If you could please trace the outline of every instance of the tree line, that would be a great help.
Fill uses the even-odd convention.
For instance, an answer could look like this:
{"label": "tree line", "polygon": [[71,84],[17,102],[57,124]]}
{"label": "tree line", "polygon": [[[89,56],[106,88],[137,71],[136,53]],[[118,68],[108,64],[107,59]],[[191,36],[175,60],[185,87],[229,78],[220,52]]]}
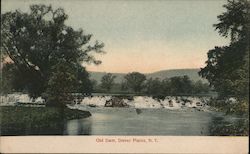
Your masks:
{"label": "tree line", "polygon": [[[219,22],[213,25],[220,35],[225,38],[230,38],[230,44],[226,46],[216,46],[212,49],[208,51],[207,56],[206,66],[200,70],[199,74],[203,77],[207,79],[212,87],[217,91],[219,95],[219,99],[225,100],[230,97],[235,97],[240,102],[236,106],[230,107],[229,106],[229,110],[233,110],[241,112],[248,112],[249,100],[249,65],[250,35],[250,2],[247,0],[228,0],[228,3],[223,6],[226,11],[221,14],[217,16]],[[223,101],[222,100],[224,108],[229,105]]]}
{"label": "tree line", "polygon": [[[62,8],[54,9],[50,6],[42,5],[31,5],[28,13],[19,11],[19,10],[7,12],[1,15],[1,93],[15,91],[25,91],[33,98],[41,96],[45,99],[48,105],[57,106],[63,106],[72,99],[71,93],[80,93],[87,95],[93,92],[95,83],[89,79],[89,74],[83,65],[87,63],[93,63],[97,65],[102,62],[94,57],[92,53],[103,53],[104,43],[92,40],[92,34],[86,34],[82,29],[76,30],[64,23],[69,18]],[[250,9],[250,2],[247,0],[228,0],[228,3],[224,5],[226,11],[218,16],[218,23],[213,25],[222,37],[230,38],[230,44],[226,46],[217,46],[207,52],[207,57],[206,66],[199,71],[200,76],[207,79],[211,88],[218,92],[220,99],[225,99],[233,96],[237,98],[240,102],[236,108],[242,111],[247,111],[249,104],[249,75]],[[130,90],[136,93],[172,95],[182,94],[199,93],[206,92],[209,86],[200,82],[192,82],[187,76],[177,77],[162,80],[156,79],[146,79],[145,75],[137,72],[128,73],[124,78],[124,82],[120,85],[122,90]],[[115,77],[110,74],[102,78],[101,88],[109,92],[114,85]],[[224,100],[223,106],[227,106]]]}
{"label": "tree line", "polygon": [[[141,73],[137,72],[133,72],[125,75],[122,83],[115,83],[115,80],[116,76],[110,73],[105,74],[101,79],[101,83],[100,84],[95,86],[97,90],[99,87],[99,92],[110,93],[123,92],[127,92],[136,94],[157,95],[187,95],[202,94],[206,94],[211,90],[208,83],[204,83],[201,81],[193,81],[187,76],[179,76],[168,78],[161,80],[158,78],[151,78],[147,79],[145,75]],[[113,89],[113,87],[118,85],[119,88]]]}
{"label": "tree line", "polygon": [[104,44],[97,41],[93,43],[92,38],[92,34],[86,34],[82,29],[76,30],[64,23],[69,18],[62,8],[54,9],[50,6],[42,5],[31,5],[29,14],[18,10],[1,14],[1,56],[2,54],[1,64],[3,64],[1,68],[1,91],[24,91],[34,98],[41,96],[44,98],[49,106],[63,106],[68,102],[72,100],[71,95],[72,92],[79,92],[85,95],[92,92],[92,85],[89,79],[89,75],[82,64],[87,63],[101,64],[100,60],[95,59],[92,53],[103,53]]}

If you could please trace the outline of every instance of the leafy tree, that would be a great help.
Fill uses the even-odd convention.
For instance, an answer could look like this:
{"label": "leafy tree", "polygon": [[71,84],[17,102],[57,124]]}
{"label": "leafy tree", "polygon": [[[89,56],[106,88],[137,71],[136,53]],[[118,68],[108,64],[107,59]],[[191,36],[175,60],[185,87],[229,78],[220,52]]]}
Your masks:
{"label": "leafy tree", "polygon": [[199,80],[195,82],[193,86],[193,91],[195,94],[204,93],[208,93],[210,89],[209,84],[207,83],[203,83],[201,82],[203,81]]}
{"label": "leafy tree", "polygon": [[146,89],[146,93],[150,95],[161,95],[162,93],[162,82],[158,79],[160,78],[153,79],[151,78],[147,80],[145,85]]}
{"label": "leafy tree", "polygon": [[125,85],[129,88],[130,88],[135,92],[141,92],[141,91],[143,88],[143,84],[146,79],[146,76],[145,75],[138,72],[131,72],[133,73],[129,73],[124,76],[125,81]]}
{"label": "leafy tree", "polygon": [[15,78],[18,76],[14,76],[12,72],[13,72],[13,68],[14,69],[12,64],[10,63],[5,63],[3,67],[3,69],[1,69],[0,80],[1,81],[0,84],[1,84],[0,88],[1,94],[5,94],[10,93],[13,89],[14,83],[13,83]]}
{"label": "leafy tree", "polygon": [[185,95],[186,94],[192,93],[193,87],[193,83],[191,79],[186,75],[185,74],[182,78],[182,85],[183,83],[182,91]]}
{"label": "leafy tree", "polygon": [[[41,5],[30,5],[30,13],[25,13],[18,10],[1,14],[1,50],[3,53],[4,58],[9,57],[14,65],[13,74],[19,73],[17,81],[22,82],[14,89],[26,89],[30,95],[30,96],[35,97],[39,96],[49,88],[49,82],[56,80],[55,71],[56,66],[63,61],[71,65],[72,68],[79,70],[73,75],[78,79],[78,83],[83,83],[81,87],[76,87],[73,91],[78,90],[85,92],[84,86],[88,88],[90,83],[88,79],[88,74],[81,65],[83,62],[99,64],[102,63],[93,57],[92,52],[99,53],[103,52],[102,47],[103,49],[104,44],[97,41],[92,45],[89,43],[92,37],[92,34],[86,34],[81,30],[75,30],[71,27],[65,24],[68,17],[62,8],[60,8],[53,10],[51,6]],[[63,88],[63,84],[59,88]],[[64,78],[68,78],[66,75]]]}
{"label": "leafy tree", "polygon": [[162,91],[163,95],[167,95],[165,96],[171,95],[171,83],[169,78],[166,78],[162,80]]}
{"label": "leafy tree", "polygon": [[45,105],[50,106],[55,106],[64,107],[68,102],[72,100],[72,93],[77,85],[77,79],[75,74],[76,72],[72,66],[73,65],[71,65],[64,61],[65,62],[60,62],[54,66],[53,67],[53,72],[48,82],[48,86],[44,95],[47,100],[46,99],[47,104]]}
{"label": "leafy tree", "polygon": [[101,80],[101,87],[107,90],[108,91],[110,91],[112,87],[114,84],[114,79],[117,77],[111,74],[112,73],[108,73],[104,75],[103,76]]}
{"label": "leafy tree", "polygon": [[[205,85],[200,81],[196,82],[196,83],[191,80],[188,76],[184,75],[185,76],[177,76],[169,78],[167,78],[162,81],[162,87],[164,96],[165,95],[178,95],[198,93],[197,89],[196,84],[200,84],[199,85],[201,89],[198,89],[203,91],[201,92],[208,92],[206,91],[205,91]],[[202,89],[203,87],[204,89]]]}
{"label": "leafy tree", "polygon": [[96,83],[94,81],[90,80],[89,75],[89,74],[85,69],[85,68],[80,65],[77,65],[76,72],[77,72],[76,75],[77,81],[78,81],[75,90],[76,88],[75,92],[79,92],[85,95],[90,95],[92,93],[94,86]]}
{"label": "leafy tree", "polygon": [[228,4],[224,5],[227,11],[218,16],[219,22],[220,23],[214,24],[215,29],[218,30],[220,35],[231,38],[231,42],[229,46],[220,47],[216,47],[208,52],[208,59],[206,62],[207,66],[201,69],[199,73],[201,76],[206,78],[219,94],[221,98],[232,96],[238,97],[238,99],[248,99],[249,86],[245,86],[249,84],[249,45],[250,23],[250,2],[246,0],[228,0]]}
{"label": "leafy tree", "polygon": [[228,0],[228,2],[227,4],[223,6],[227,11],[222,13],[222,14],[217,16],[219,23],[212,25],[214,26],[217,31],[218,29],[219,34],[224,37],[230,37],[232,42],[238,41],[247,37],[249,37],[249,21],[250,11],[249,13],[250,7],[250,2],[247,0]]}
{"label": "leafy tree", "polygon": [[168,80],[170,80],[169,84],[170,82],[170,94],[174,95],[183,94],[190,94],[192,90],[192,82],[189,78],[188,76],[175,76],[177,77],[173,77]]}
{"label": "leafy tree", "polygon": [[121,84],[121,90],[123,91],[127,91],[128,89],[127,83],[126,80],[123,80]]}
{"label": "leafy tree", "polygon": [[[237,42],[232,44],[228,47],[215,47],[215,49],[209,51],[208,54],[208,59],[206,62],[207,66],[205,68],[201,69],[200,73],[202,76],[207,78],[210,83],[220,95],[222,97],[226,97],[232,95],[239,95],[237,91],[238,91],[237,84],[238,86],[240,85],[236,83],[240,80],[245,84],[247,84],[247,80],[246,79],[248,70],[242,71],[242,67],[246,64],[243,59],[246,51],[245,46],[243,42]],[[241,92],[247,92],[247,89]],[[247,86],[241,85],[245,88]],[[244,77],[245,75],[245,80],[243,79]]]}

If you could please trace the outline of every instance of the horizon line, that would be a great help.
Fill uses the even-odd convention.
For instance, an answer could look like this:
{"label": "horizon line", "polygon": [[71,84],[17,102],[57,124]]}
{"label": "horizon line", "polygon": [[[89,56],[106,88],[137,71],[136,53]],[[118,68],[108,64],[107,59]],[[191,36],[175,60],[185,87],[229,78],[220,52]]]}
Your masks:
{"label": "horizon line", "polygon": [[198,69],[202,69],[200,68],[178,68],[164,69],[156,71],[145,73],[137,71],[122,72],[115,72],[101,71],[94,71],[88,70],[86,67],[86,71],[88,72],[99,73],[104,73],[119,74],[125,74],[134,72],[138,72],[144,74],[150,74],[159,72],[164,71],[179,70],[189,70]]}

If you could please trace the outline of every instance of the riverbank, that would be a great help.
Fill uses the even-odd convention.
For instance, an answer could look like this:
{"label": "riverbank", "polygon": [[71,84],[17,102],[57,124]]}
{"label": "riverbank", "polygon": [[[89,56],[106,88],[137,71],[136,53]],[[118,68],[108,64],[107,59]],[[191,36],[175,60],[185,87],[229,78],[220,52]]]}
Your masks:
{"label": "riverbank", "polygon": [[87,117],[91,116],[91,113],[87,111],[83,111],[66,108],[65,107],[62,111],[58,108],[48,107],[32,107],[12,106],[4,106],[0,107],[0,117],[1,123],[0,121],[1,134],[7,135],[9,134],[13,135],[17,134],[20,135],[20,133],[26,136],[26,132],[29,132],[29,134],[44,134],[49,135],[47,134],[55,135],[59,132],[61,131],[57,129],[63,129],[64,122],[68,120],[75,119],[87,118]]}

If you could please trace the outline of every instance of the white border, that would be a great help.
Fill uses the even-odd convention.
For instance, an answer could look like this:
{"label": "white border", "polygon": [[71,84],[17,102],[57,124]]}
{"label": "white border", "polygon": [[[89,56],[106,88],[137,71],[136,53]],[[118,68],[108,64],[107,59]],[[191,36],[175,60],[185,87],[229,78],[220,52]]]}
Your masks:
{"label": "white border", "polygon": [[[248,137],[227,137],[195,136],[190,137],[178,136],[20,136],[14,137],[0,137],[0,152],[3,153],[207,153],[211,154],[224,153],[247,154],[249,150],[248,149]],[[156,139],[157,142],[137,142],[132,140],[135,139],[146,139],[144,140],[152,139],[152,140]],[[118,142],[118,139],[127,139],[132,141],[130,142]],[[117,141],[112,143],[105,141],[112,139]],[[103,142],[99,142],[99,139],[103,139]]]}

